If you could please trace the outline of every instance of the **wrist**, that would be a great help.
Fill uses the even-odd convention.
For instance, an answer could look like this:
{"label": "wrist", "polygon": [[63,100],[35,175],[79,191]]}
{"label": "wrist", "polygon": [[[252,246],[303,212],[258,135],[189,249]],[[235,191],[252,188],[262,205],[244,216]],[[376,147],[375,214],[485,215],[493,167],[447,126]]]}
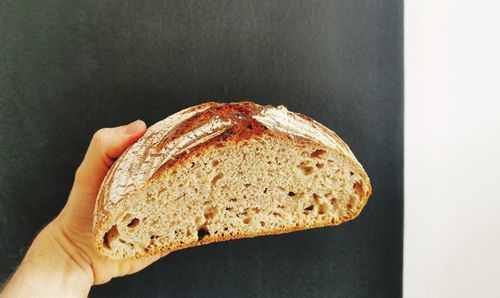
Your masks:
{"label": "wrist", "polygon": [[92,268],[84,263],[82,258],[77,255],[72,255],[73,251],[64,238],[59,235],[57,231],[51,223],[41,231],[35,239],[22,262],[11,279],[2,292],[5,297],[87,297],[93,282]]}
{"label": "wrist", "polygon": [[84,255],[81,254],[78,249],[65,235],[55,222],[52,222],[42,230],[35,240],[26,257],[29,262],[38,264],[48,274],[53,274],[52,280],[56,280],[61,277],[60,293],[70,297],[79,297],[88,295],[89,290],[93,283],[93,272],[90,264]]}
{"label": "wrist", "polygon": [[[63,264],[68,273],[75,277],[92,285],[93,281],[93,272],[90,260],[87,255],[83,253],[76,244],[71,241],[62,228],[60,228],[56,219],[47,226],[40,234],[41,237],[46,237],[52,248],[53,253],[56,254]],[[42,233],[46,233],[47,234],[42,236]]]}

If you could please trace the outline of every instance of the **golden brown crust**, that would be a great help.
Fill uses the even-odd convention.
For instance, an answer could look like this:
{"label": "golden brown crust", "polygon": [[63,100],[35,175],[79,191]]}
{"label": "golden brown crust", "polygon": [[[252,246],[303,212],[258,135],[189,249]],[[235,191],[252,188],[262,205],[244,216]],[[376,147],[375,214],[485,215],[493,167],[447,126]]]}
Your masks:
{"label": "golden brown crust", "polygon": [[[205,142],[193,147],[188,151],[183,152],[169,160],[157,170],[151,179],[152,181],[160,178],[162,173],[176,164],[182,164],[183,161],[215,144],[221,144],[232,141],[236,142],[248,139],[254,137],[258,137],[265,133],[272,134],[266,127],[251,117],[261,109],[261,106],[250,102],[243,102],[241,103],[217,104],[206,110],[197,114],[178,125],[173,134],[169,136],[166,142],[164,141],[162,146],[187,132],[206,124],[212,118],[217,116],[224,120],[230,120],[234,125],[221,134],[210,139]],[[276,136],[281,137],[285,136],[284,133]]]}
{"label": "golden brown crust", "polygon": [[[114,163],[103,180],[101,187],[96,200],[96,205],[94,213],[94,221],[93,230],[97,245],[101,244],[103,231],[98,230],[102,227],[106,226],[112,218],[110,210],[114,204],[110,201],[108,196],[111,190],[111,183],[116,177],[115,173],[117,172],[119,166],[123,161],[123,157],[128,155],[133,147],[129,147]],[[221,105],[221,103],[209,102],[188,108],[176,114],[193,114],[193,116],[199,115],[200,112],[215,106]],[[151,143],[156,136],[162,132],[161,130],[153,130],[154,126],[151,126],[146,133],[137,143],[141,141],[145,143]],[[172,131],[177,131],[177,136],[179,136],[179,128],[185,121],[190,119],[191,117],[179,123],[174,130],[166,131],[167,135],[172,134]],[[144,159],[144,156],[139,156],[135,157]],[[176,138],[170,138],[170,141],[174,139]],[[166,141],[161,143],[166,144]]]}
{"label": "golden brown crust", "polygon": [[[152,131],[141,138],[143,143],[148,144],[149,148],[155,148],[156,152],[183,137],[188,133],[200,128],[217,118],[222,123],[231,123],[222,128],[221,133],[207,139],[202,142],[177,153],[160,165],[146,181],[147,185],[161,179],[163,173],[173,167],[182,167],[189,158],[197,156],[212,146],[224,146],[233,142],[237,142],[251,138],[258,138],[264,134],[270,135],[275,138],[280,138],[298,145],[313,145],[329,149],[326,145],[318,140],[291,133],[287,133],[270,127],[257,120],[254,116],[260,113],[265,109],[275,109],[270,106],[263,106],[250,102],[241,102],[224,104],[220,103],[210,102],[182,111],[191,116],[181,121],[168,131]],[[207,236],[197,242],[162,248],[162,252],[173,251],[184,248],[220,241],[265,235],[278,234],[318,227],[338,225],[345,221],[352,219],[358,216],[371,194],[371,186],[367,175],[346,144],[332,131],[305,115],[292,113],[308,122],[319,134],[325,134],[333,138],[342,153],[360,173],[368,188],[364,193],[361,203],[352,210],[350,214],[336,222],[319,222],[315,225],[303,226],[298,225],[289,229],[267,230],[260,233],[225,236]],[[121,156],[111,168],[104,180],[96,204],[96,213],[94,225],[94,232],[97,248],[103,253],[103,235],[113,219],[113,209],[116,203],[109,200],[110,183],[116,178],[115,174],[119,165],[123,162]],[[142,189],[139,187],[121,199],[125,200]],[[144,254],[151,255],[160,252],[160,250],[150,250]],[[149,144],[161,134],[161,139],[155,143]],[[122,156],[130,155],[130,147]],[[134,257],[141,257],[145,255],[137,255]],[[147,157],[143,156],[139,158],[145,159]]]}

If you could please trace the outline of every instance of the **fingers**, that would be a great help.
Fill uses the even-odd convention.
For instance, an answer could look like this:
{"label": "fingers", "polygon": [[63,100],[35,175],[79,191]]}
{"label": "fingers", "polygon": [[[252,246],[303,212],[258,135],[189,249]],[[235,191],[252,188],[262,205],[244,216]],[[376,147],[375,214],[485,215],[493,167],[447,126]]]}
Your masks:
{"label": "fingers", "polygon": [[83,161],[77,171],[74,187],[87,194],[97,193],[104,178],[107,172],[113,163],[114,159],[118,158],[125,150],[139,139],[146,132],[146,124],[141,120],[137,120],[127,125],[111,128],[104,128],[97,131],[93,136]]}

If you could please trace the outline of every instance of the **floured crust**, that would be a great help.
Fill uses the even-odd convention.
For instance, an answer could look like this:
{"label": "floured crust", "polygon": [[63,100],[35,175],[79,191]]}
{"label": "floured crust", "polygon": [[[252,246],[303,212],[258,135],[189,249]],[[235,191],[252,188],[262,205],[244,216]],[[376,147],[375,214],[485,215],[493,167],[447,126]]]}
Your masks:
{"label": "floured crust", "polygon": [[[262,106],[251,102],[223,103],[210,102],[183,110],[157,123],[149,128],[144,136],[122,154],[115,162],[104,179],[99,192],[94,213],[94,234],[98,249],[102,251],[102,238],[110,223],[114,218],[113,213],[118,203],[129,198],[146,186],[159,180],[164,172],[171,167],[182,166],[187,159],[204,150],[208,150],[210,146],[224,146],[230,142],[236,142],[266,134],[286,140],[292,144],[313,144],[338,151],[353,163],[365,182],[364,196],[360,208],[347,218],[334,222],[319,222],[313,226],[300,226],[279,230],[268,230],[258,233],[241,235],[205,237],[199,242],[176,247],[167,247],[163,249],[168,251],[213,242],[261,235],[276,234],[330,225],[337,225],[358,215],[371,193],[371,187],[368,176],[349,148],[335,133],[307,116],[289,111],[284,107]],[[153,250],[147,254],[153,254],[158,252]]]}

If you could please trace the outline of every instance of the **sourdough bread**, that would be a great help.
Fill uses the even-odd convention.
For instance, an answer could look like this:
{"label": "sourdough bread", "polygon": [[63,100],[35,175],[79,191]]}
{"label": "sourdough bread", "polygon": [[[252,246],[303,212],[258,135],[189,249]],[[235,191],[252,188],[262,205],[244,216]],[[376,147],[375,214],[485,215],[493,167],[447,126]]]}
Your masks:
{"label": "sourdough bread", "polygon": [[271,234],[276,234],[338,224],[356,218],[372,193],[368,176],[347,145],[332,131],[306,116],[288,111],[285,107],[262,106],[251,102],[225,103],[210,102],[183,110],[150,127],[143,136],[115,161],[104,180],[98,195],[94,216],[94,233],[97,249],[104,255],[114,258],[137,258],[162,252],[167,252],[217,241]]}

